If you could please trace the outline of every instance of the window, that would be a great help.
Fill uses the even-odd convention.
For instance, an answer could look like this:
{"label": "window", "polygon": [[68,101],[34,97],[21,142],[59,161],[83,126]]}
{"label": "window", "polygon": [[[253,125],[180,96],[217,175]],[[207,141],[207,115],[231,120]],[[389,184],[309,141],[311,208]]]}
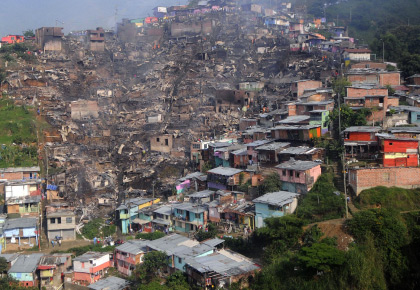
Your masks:
{"label": "window", "polygon": [[200,216],[202,216],[198,213],[196,213],[195,216],[196,219],[200,219]]}
{"label": "window", "polygon": [[178,263],[182,263],[182,258],[178,257]]}
{"label": "window", "polygon": [[165,139],[165,146],[168,146],[169,144],[168,139]]}
{"label": "window", "polygon": [[60,224],[61,224],[61,217],[59,218],[57,218],[57,223]]}
{"label": "window", "polygon": [[160,142],[160,138],[156,138],[156,142]]}
{"label": "window", "polygon": [[66,223],[72,223],[72,217],[67,217],[66,219]]}
{"label": "window", "polygon": [[286,176],[287,173],[286,170],[282,170],[282,175],[285,176]]}
{"label": "window", "polygon": [[193,144],[193,149],[200,149],[200,144]]}
{"label": "window", "polygon": [[51,218],[50,221],[51,224],[55,224],[56,220],[55,218]]}
{"label": "window", "polygon": [[420,120],[420,114],[417,114],[416,116],[417,120]]}
{"label": "window", "polygon": [[300,173],[298,172],[295,173],[296,178],[299,178],[300,177]]}
{"label": "window", "polygon": [[392,141],[391,143],[390,141],[389,145],[393,145]]}

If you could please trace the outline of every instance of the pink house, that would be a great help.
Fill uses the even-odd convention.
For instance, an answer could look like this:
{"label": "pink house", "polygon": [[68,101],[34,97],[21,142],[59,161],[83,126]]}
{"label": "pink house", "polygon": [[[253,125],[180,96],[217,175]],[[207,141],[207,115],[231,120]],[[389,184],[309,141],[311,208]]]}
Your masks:
{"label": "pink house", "polygon": [[314,184],[321,174],[321,162],[308,161],[294,160],[292,157],[290,160],[280,164],[275,167],[277,170],[279,175],[282,182],[282,190],[302,194],[309,192]]}

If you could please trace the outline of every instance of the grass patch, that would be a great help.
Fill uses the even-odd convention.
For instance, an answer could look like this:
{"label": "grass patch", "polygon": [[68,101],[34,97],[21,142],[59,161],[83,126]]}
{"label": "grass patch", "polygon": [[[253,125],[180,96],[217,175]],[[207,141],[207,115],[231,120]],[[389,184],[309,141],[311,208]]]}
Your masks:
{"label": "grass patch", "polygon": [[354,199],[354,203],[361,209],[366,209],[379,206],[383,208],[392,209],[400,211],[406,211],[420,209],[420,189],[406,189],[395,187],[387,187],[379,186],[366,190],[362,191],[358,197]]}

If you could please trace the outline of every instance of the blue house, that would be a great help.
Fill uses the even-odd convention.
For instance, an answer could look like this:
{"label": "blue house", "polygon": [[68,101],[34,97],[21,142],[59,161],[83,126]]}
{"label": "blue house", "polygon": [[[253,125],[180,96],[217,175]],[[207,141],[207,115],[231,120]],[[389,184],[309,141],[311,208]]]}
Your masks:
{"label": "blue house", "polygon": [[22,246],[31,247],[34,245],[38,245],[38,234],[37,230],[38,220],[37,218],[17,218],[13,219],[8,219],[5,223],[3,229],[3,236],[6,240],[4,250],[6,250],[8,245],[18,244],[21,248]]}
{"label": "blue house", "polygon": [[181,203],[173,205],[173,212],[175,227],[176,231],[184,232],[197,231],[198,229],[206,226],[208,217],[207,210],[203,206],[197,205],[190,203]]}
{"label": "blue house", "polygon": [[36,254],[27,255],[21,254],[19,257],[10,269],[9,268],[8,274],[10,277],[18,281],[21,286],[28,287],[37,287],[37,279],[38,281],[37,273],[37,269],[40,259],[45,255],[40,253],[34,253]]}
{"label": "blue house", "polygon": [[[123,234],[126,234],[130,232],[130,229],[138,229],[142,228],[142,223],[139,217],[139,212],[140,210],[150,206],[155,203],[160,201],[159,197],[154,200],[151,198],[131,198],[120,204],[120,205],[116,210],[116,215]],[[150,220],[142,220],[145,224],[150,223]]]}
{"label": "blue house", "polygon": [[268,193],[258,198],[253,200],[255,207],[255,224],[257,228],[264,227],[264,219],[270,217],[281,217],[294,212],[297,206],[297,199],[299,195],[295,193],[284,191],[277,192]]}
{"label": "blue house", "polygon": [[403,112],[408,114],[408,120],[407,120],[409,124],[414,124],[418,126],[420,125],[420,108],[412,106],[408,106],[402,105],[403,106],[391,107],[390,106],[390,110],[393,110],[397,112]]}

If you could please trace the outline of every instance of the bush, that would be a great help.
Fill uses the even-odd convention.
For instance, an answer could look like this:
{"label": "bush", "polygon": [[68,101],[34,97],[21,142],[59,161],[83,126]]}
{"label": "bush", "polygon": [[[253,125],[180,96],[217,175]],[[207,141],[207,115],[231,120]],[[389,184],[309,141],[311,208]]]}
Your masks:
{"label": "bush", "polygon": [[151,240],[155,240],[161,238],[165,236],[165,233],[158,231],[154,231],[156,232],[148,233],[140,233],[136,234],[135,238],[138,239]]}

